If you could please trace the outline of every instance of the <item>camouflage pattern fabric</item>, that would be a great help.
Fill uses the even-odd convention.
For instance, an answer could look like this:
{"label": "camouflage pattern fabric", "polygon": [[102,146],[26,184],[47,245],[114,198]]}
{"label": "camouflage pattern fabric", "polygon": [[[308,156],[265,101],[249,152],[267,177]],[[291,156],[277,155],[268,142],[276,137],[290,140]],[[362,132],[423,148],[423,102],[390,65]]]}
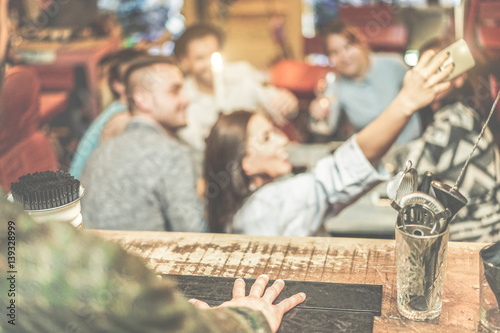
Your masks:
{"label": "camouflage pattern fabric", "polygon": [[[15,206],[0,198],[0,300],[0,332],[32,332],[43,333],[72,332],[76,333],[117,332],[242,332],[271,332],[263,314],[244,308],[216,308],[208,310],[198,310],[176,291],[174,281],[157,279],[154,272],[147,269],[140,258],[127,253],[118,245],[101,239],[89,232],[79,232],[68,225],[56,223],[37,224]],[[12,246],[15,237],[15,254],[8,253],[8,246]],[[11,230],[9,244],[9,226],[15,225],[15,236]],[[13,260],[8,260],[8,256],[15,257],[15,263],[11,266]],[[15,317],[14,322],[9,315],[13,313]],[[15,311],[11,310],[14,299]]]}

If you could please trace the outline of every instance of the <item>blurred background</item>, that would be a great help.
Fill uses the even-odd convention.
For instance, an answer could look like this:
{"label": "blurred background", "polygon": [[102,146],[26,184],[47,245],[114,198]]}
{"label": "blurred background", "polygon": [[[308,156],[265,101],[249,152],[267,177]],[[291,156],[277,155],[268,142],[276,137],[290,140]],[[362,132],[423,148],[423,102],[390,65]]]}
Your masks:
{"label": "blurred background", "polygon": [[[59,168],[67,171],[79,141],[89,125],[111,101],[111,95],[107,86],[105,67],[106,56],[121,48],[134,47],[145,49],[152,54],[171,55],[176,39],[188,25],[198,22],[211,22],[221,27],[227,36],[223,54],[224,61],[247,61],[263,73],[270,84],[290,90],[299,100],[299,114],[293,121],[298,132],[295,137],[297,154],[294,158],[295,171],[300,172],[311,167],[315,160],[334,148],[352,133],[348,128],[339,131],[335,136],[323,137],[310,133],[307,127],[308,107],[317,92],[316,87],[318,80],[334,69],[324,54],[320,35],[323,24],[337,16],[356,26],[374,52],[393,52],[401,55],[409,68],[418,61],[418,50],[424,43],[438,36],[449,35],[466,40],[476,60],[474,71],[478,90],[487,102],[498,90],[500,47],[500,0],[406,0],[378,1],[356,0],[16,0],[10,2],[10,18],[12,22],[11,47],[8,58],[9,64],[28,66],[35,70],[39,81],[40,106],[35,127],[48,137],[56,153]],[[374,222],[372,231],[366,229],[364,210],[356,206],[337,217],[336,232],[350,235],[351,230],[362,230],[377,237],[393,237],[395,213],[380,195],[386,190],[379,187],[375,193],[361,199],[359,204],[376,206],[371,217]],[[490,126],[498,144],[500,136],[499,126],[500,111],[497,111]],[[13,134],[4,134],[2,147],[20,141]],[[7,150],[0,150],[0,166],[10,164]],[[345,231],[340,221],[343,217],[352,224]],[[17,85],[25,85],[33,79],[28,80]],[[379,220],[385,225],[376,225]]]}

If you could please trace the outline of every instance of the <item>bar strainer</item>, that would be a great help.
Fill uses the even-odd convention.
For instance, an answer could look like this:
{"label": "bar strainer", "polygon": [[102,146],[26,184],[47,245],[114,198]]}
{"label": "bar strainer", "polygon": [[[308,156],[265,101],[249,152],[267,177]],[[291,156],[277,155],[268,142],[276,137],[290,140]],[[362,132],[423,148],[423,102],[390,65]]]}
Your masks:
{"label": "bar strainer", "polygon": [[404,171],[397,174],[389,182],[387,186],[387,193],[389,198],[399,204],[402,197],[405,195],[416,191],[418,186],[418,175],[416,171],[412,166],[411,160],[406,161],[406,167]]}
{"label": "bar strainer", "polygon": [[424,236],[436,234],[441,231],[441,226],[445,224],[446,219],[450,212],[435,198],[423,192],[416,191],[407,194],[402,197],[399,204],[393,202],[393,206],[399,211],[400,218],[398,220],[406,231],[406,225],[421,225],[427,227],[422,229],[415,229],[413,233],[422,233],[419,235]]}

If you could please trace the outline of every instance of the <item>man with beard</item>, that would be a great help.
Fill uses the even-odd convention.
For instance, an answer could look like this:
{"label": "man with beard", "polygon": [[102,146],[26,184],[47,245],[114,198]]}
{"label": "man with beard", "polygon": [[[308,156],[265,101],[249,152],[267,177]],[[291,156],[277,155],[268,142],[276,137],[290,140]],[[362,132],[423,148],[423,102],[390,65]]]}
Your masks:
{"label": "man with beard", "polygon": [[202,160],[205,149],[205,139],[220,113],[227,114],[237,110],[263,110],[277,126],[285,126],[288,122],[287,118],[293,118],[298,113],[298,100],[290,91],[277,88],[268,84],[259,71],[245,61],[226,63],[220,77],[221,82],[218,101],[211,61],[212,54],[223,50],[225,35],[215,24],[199,23],[188,27],[175,43],[174,53],[179,62],[180,67],[186,74],[185,90],[191,101],[187,110],[188,126],[179,132],[179,137],[190,146],[192,153],[197,173],[201,173]]}
{"label": "man with beard", "polygon": [[[306,294],[299,293],[276,304],[272,304],[285,285],[282,280],[276,280],[270,288],[266,288],[269,278],[264,275],[258,277],[249,295],[245,296],[245,282],[240,279],[236,280],[233,291],[233,299],[212,310],[206,303],[193,299],[189,301],[195,306],[190,305],[175,288],[175,284],[168,279],[158,280],[153,271],[147,269],[140,259],[125,252],[119,245],[107,242],[89,233],[82,233],[65,223],[36,223],[18,207],[6,200],[0,191],[0,268],[8,267],[7,249],[14,228],[19,249],[15,262],[24,268],[17,277],[20,281],[15,298],[0,297],[1,308],[14,307],[16,303],[25,305],[16,309],[20,321],[9,316],[2,326],[5,332],[56,332],[74,330],[89,332],[117,331],[126,328],[128,332],[163,332],[167,331],[198,332],[276,332],[281,322],[284,313],[305,300]],[[8,38],[8,27],[7,7],[9,0],[0,0],[0,65],[3,61]],[[7,295],[11,283],[1,283],[0,289],[1,295]],[[99,296],[104,292],[109,296],[104,304]]]}
{"label": "man with beard", "polygon": [[87,162],[81,176],[81,182],[88,189],[82,201],[82,214],[86,227],[105,229],[171,231],[187,231],[196,232],[205,231],[205,224],[202,219],[202,209],[196,193],[193,171],[188,151],[177,139],[176,134],[177,130],[186,126],[186,110],[189,100],[183,91],[183,77],[181,71],[166,57],[144,56],[131,63],[125,75],[126,91],[129,107],[132,117],[122,134],[110,140],[97,148]]}

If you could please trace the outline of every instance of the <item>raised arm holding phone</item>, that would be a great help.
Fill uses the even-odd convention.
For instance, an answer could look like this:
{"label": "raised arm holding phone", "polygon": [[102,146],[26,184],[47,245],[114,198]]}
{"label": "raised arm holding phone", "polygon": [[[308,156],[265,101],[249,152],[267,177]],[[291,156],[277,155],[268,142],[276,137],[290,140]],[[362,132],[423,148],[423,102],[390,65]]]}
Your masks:
{"label": "raised arm holding phone", "polygon": [[[283,314],[305,300],[305,294],[299,293],[275,305],[271,304],[284,287],[284,282],[278,279],[270,288],[266,288],[269,278],[263,275],[257,279],[249,295],[245,295],[244,283],[241,279],[234,282],[233,299],[216,308],[207,311],[194,308],[207,308],[193,300],[194,307],[177,291],[173,282],[169,280],[161,281],[155,278],[154,272],[148,270],[140,259],[127,253],[117,245],[103,240],[89,232],[80,232],[68,225],[55,223],[37,224],[23,211],[6,200],[0,189],[0,268],[7,268],[8,220],[16,225],[16,242],[19,250],[16,254],[16,264],[22,266],[16,291],[15,301],[23,306],[16,308],[18,316],[12,325],[7,323],[9,317],[4,318],[2,325],[6,332],[58,332],[69,331],[102,332],[106,331],[149,332],[239,332],[244,333],[257,332],[276,332],[281,322]],[[7,13],[9,0],[0,0],[0,67],[3,63],[9,38]],[[0,295],[8,295],[10,284],[0,283]],[[12,305],[7,297],[1,297],[0,304],[5,310]],[[0,131],[2,127],[2,104],[0,99]],[[0,91],[2,86],[2,81],[0,76]]]}
{"label": "raised arm holding phone", "polygon": [[208,136],[205,157],[205,195],[207,199],[207,220],[211,232],[225,232],[272,236],[314,236],[328,217],[337,215],[340,211],[387,177],[379,162],[417,110],[429,104],[441,93],[450,88],[450,82],[440,82],[451,72],[453,65],[448,65],[441,73],[437,70],[448,58],[447,54],[439,55],[437,63],[428,64],[430,60],[437,53],[430,51],[423,54],[417,66],[405,74],[403,87],[386,109],[371,123],[348,140],[331,155],[319,161],[313,171],[276,181],[276,179],[291,172],[292,167],[288,159],[286,148],[288,141],[264,115],[243,111],[238,111],[228,115],[221,115]]}

